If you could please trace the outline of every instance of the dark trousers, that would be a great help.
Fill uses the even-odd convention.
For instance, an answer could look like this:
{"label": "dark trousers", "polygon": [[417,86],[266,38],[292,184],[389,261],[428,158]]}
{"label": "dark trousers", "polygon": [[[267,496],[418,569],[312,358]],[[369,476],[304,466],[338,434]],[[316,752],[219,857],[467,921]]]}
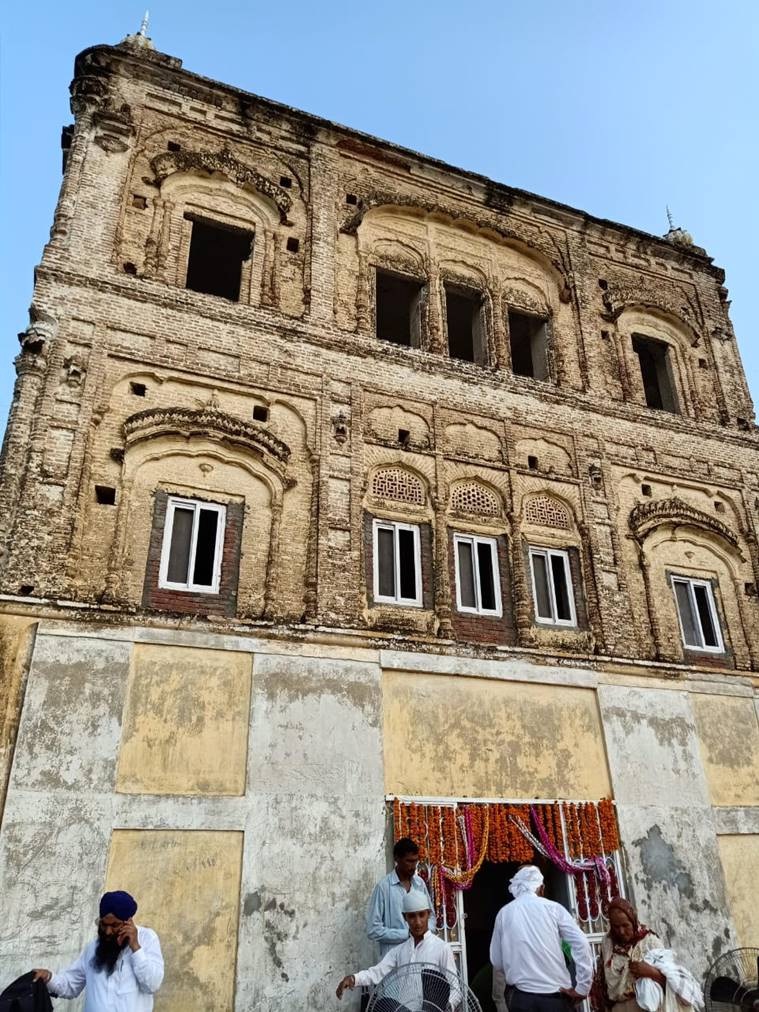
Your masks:
{"label": "dark trousers", "polygon": [[560,992],[545,994],[525,992],[514,987],[507,990],[506,995],[509,1012],[568,1012],[573,1007],[570,999]]}

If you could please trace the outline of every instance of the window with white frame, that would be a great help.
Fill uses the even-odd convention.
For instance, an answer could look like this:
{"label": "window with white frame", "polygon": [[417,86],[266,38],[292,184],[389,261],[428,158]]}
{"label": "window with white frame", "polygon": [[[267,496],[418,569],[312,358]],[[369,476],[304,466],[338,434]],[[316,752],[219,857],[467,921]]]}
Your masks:
{"label": "window with white frame", "polygon": [[176,497],[168,497],[159,574],[159,588],[204,593],[219,593],[223,544],[226,511],[225,507],[221,505]]}
{"label": "window with white frame", "polygon": [[374,598],[376,602],[416,606],[422,606],[420,531],[417,525],[375,519],[373,527],[374,555]]}
{"label": "window with white frame", "polygon": [[568,551],[530,547],[529,553],[536,621],[541,624],[567,626],[576,626],[576,613]]}
{"label": "window with white frame", "polygon": [[672,583],[675,595],[682,638],[686,649],[713,652],[721,652],[725,649],[711,584],[709,581],[678,576],[672,576]]}
{"label": "window with white frame", "polygon": [[494,616],[502,615],[497,547],[497,541],[493,538],[459,534],[454,534],[454,547],[457,605],[460,612]]}

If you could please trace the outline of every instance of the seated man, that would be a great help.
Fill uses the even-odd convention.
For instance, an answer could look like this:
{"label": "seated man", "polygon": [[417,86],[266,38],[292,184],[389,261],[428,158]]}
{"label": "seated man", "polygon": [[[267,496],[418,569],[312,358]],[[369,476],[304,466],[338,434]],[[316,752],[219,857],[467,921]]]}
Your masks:
{"label": "seated man", "polygon": [[436,973],[435,966],[458,977],[458,972],[450,945],[429,931],[431,908],[427,895],[417,890],[410,890],[403,899],[403,916],[410,934],[406,940],[388,951],[376,966],[344,977],[335,991],[339,1000],[344,992],[358,986],[375,986],[396,968],[410,964],[423,964],[417,973],[410,973],[394,997],[384,997],[377,1006],[377,1012],[405,1012],[404,1000],[419,1007],[418,999],[422,997],[423,1007],[436,1008],[457,1007],[461,999],[460,991],[449,983],[445,975]]}

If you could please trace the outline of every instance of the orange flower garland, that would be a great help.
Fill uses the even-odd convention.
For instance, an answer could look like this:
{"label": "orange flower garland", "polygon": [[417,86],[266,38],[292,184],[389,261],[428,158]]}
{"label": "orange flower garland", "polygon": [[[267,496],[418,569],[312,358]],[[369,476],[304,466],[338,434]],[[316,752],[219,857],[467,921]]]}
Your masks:
{"label": "orange flower garland", "polygon": [[610,799],[604,798],[598,803],[598,810],[599,820],[601,827],[601,835],[604,853],[609,854],[618,849],[620,845],[617,821],[614,805]]}
{"label": "orange flower garland", "polygon": [[428,860],[431,865],[439,866],[442,862],[442,856],[441,833],[440,823],[441,819],[441,810],[440,806],[428,806],[427,811]]}
{"label": "orange flower garland", "polygon": [[443,846],[442,863],[449,868],[456,869],[460,868],[459,847],[459,831],[456,816],[456,811],[453,807],[447,806],[443,810]]}

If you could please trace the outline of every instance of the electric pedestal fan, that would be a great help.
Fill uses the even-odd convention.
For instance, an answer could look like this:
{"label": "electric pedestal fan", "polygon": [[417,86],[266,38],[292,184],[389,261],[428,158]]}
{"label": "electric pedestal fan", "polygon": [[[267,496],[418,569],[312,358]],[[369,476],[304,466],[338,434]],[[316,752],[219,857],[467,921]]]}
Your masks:
{"label": "electric pedestal fan", "polygon": [[759,948],[741,948],[726,953],[718,958],[710,968],[707,974],[704,988],[706,1012],[759,1012]]}
{"label": "electric pedestal fan", "polygon": [[456,974],[442,969],[435,964],[413,963],[400,966],[387,975],[371,992],[366,1012],[483,1012],[477,999]]}

